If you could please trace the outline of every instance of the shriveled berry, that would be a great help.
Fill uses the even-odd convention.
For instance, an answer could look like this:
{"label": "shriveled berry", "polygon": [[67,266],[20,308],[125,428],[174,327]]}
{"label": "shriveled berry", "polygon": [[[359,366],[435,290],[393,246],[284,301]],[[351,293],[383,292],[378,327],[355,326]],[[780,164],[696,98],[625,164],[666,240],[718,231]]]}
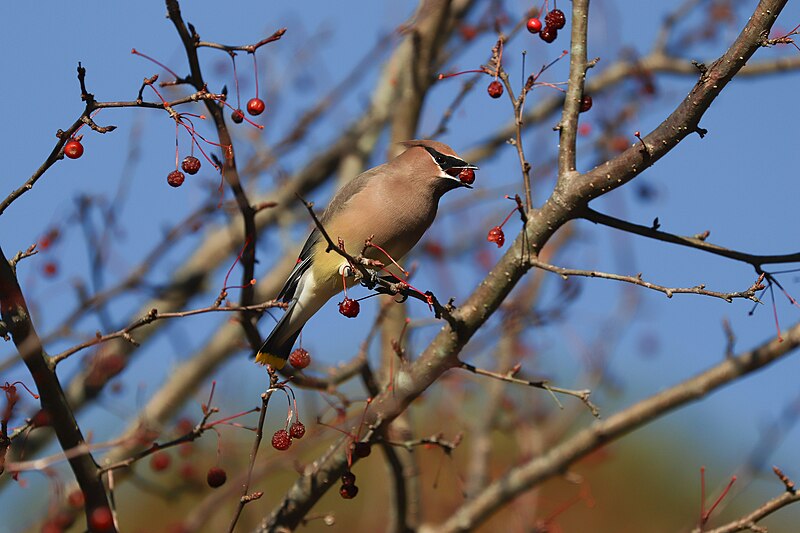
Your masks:
{"label": "shriveled berry", "polygon": [[487,237],[487,241],[496,243],[498,247],[502,247],[505,241],[504,231],[498,226],[494,226],[489,232]]}
{"label": "shriveled berry", "polygon": [[591,109],[593,102],[592,97],[589,95],[584,95],[581,100],[580,105],[580,112],[585,112]]}
{"label": "shriveled berry", "polygon": [[502,85],[499,81],[495,80],[488,85],[487,90],[489,96],[496,99],[502,96],[504,90]]}
{"label": "shriveled berry", "polygon": [[91,513],[88,521],[90,530],[100,532],[111,531],[114,527],[112,511],[107,507],[99,507],[94,509]]}
{"label": "shriveled berry", "polygon": [[[207,477],[207,484],[213,488],[217,488],[221,486],[225,483],[227,479],[227,475],[225,470],[221,468],[217,467],[213,467],[208,470]],[[274,437],[273,442],[274,444]]]}
{"label": "shriveled berry", "polygon": [[168,184],[173,187],[180,187],[183,183],[185,179],[185,175],[181,172],[176,170],[169,173],[167,177]]}
{"label": "shriveled berry", "polygon": [[475,182],[475,174],[473,169],[462,169],[459,174],[458,177],[461,182],[465,184],[470,185]]}
{"label": "shriveled berry", "polygon": [[308,351],[302,348],[297,348],[290,354],[289,359],[290,364],[295,368],[299,369],[303,369],[310,365],[311,360],[310,355]]}
{"label": "shriveled berry", "polygon": [[74,139],[69,140],[64,147],[64,152],[65,156],[71,159],[75,159],[79,158],[83,155],[84,149],[82,145],[79,140]]}
{"label": "shriveled berry", "polygon": [[565,26],[566,20],[565,14],[559,9],[554,9],[547,13],[545,17],[545,23],[547,26],[551,26],[557,30],[561,29]]}
{"label": "shriveled berry", "polygon": [[349,471],[346,471],[342,476],[341,480],[343,485],[351,485],[355,484],[356,478],[355,474]]}
{"label": "shriveled berry", "polygon": [[201,167],[201,161],[197,158],[191,155],[184,158],[181,166],[183,171],[190,175],[194,175],[198,172]]}
{"label": "shriveled berry", "polygon": [[357,495],[358,491],[358,487],[354,484],[347,485],[341,485],[339,492],[340,496],[345,499],[352,499]]}
{"label": "shriveled berry", "polygon": [[241,109],[237,109],[232,112],[231,117],[232,121],[237,124],[242,123],[244,119],[244,114],[242,110]]}
{"label": "shriveled berry", "polygon": [[292,438],[286,430],[283,429],[276,431],[272,438],[272,445],[275,449],[283,451],[288,449],[292,443]]}
{"label": "shriveled berry", "polygon": [[535,17],[531,17],[533,18],[528,19],[526,27],[529,32],[533,34],[538,33],[542,28],[542,23],[540,19]]}
{"label": "shriveled berry", "polygon": [[157,472],[163,471],[167,469],[171,463],[171,459],[170,455],[163,451],[158,451],[151,456],[150,465],[153,470]]}
{"label": "shriveled berry", "polygon": [[247,105],[247,109],[248,113],[254,116],[260,115],[265,109],[265,105],[264,101],[258,98],[253,98],[248,101]]}
{"label": "shriveled berry", "polygon": [[557,37],[557,30],[554,26],[546,25],[539,33],[539,35],[542,40],[548,43],[554,42]]}
{"label": "shriveled berry", "polygon": [[299,439],[303,437],[306,431],[304,424],[298,420],[291,424],[289,432],[291,437],[294,438]]}
{"label": "shriveled berry", "polygon": [[339,303],[339,312],[346,317],[351,318],[355,318],[359,314],[360,310],[360,304],[355,300],[349,298],[345,298],[342,302]]}
{"label": "shriveled berry", "polygon": [[365,458],[371,454],[371,447],[370,443],[366,442],[357,442],[353,444],[353,454],[360,458]]}

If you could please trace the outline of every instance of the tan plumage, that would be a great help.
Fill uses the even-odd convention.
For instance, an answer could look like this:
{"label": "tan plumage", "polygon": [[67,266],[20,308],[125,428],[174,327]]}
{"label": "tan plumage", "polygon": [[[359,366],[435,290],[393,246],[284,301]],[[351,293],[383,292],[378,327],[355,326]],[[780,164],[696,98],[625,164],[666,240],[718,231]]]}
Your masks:
{"label": "tan plumage", "polygon": [[[321,223],[334,242],[339,238],[344,240],[346,249],[352,256],[360,253],[366,240],[372,236],[373,243],[382,248],[398,261],[408,253],[419,240],[434,220],[440,197],[448,191],[465,185],[455,175],[458,169],[478,168],[461,160],[448,145],[430,140],[405,141],[406,150],[391,161],[362,173],[342,187],[336,194],[320,218]],[[327,243],[316,228],[306,241],[295,267],[277,298],[290,303],[288,309],[264,343],[256,357],[257,362],[282,368],[303,325],[331,298],[342,291],[341,269],[347,264],[345,259],[336,253],[325,253]],[[388,259],[374,247],[366,251],[366,256],[388,263]]]}

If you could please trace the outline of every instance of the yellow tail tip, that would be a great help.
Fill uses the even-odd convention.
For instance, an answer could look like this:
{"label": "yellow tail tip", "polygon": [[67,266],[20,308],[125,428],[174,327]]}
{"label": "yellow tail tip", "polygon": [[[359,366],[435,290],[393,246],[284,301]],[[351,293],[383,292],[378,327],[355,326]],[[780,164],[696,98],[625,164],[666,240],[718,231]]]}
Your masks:
{"label": "yellow tail tip", "polygon": [[263,365],[270,365],[278,370],[282,369],[286,363],[286,359],[269,353],[263,352],[258,352],[256,356],[256,362]]}

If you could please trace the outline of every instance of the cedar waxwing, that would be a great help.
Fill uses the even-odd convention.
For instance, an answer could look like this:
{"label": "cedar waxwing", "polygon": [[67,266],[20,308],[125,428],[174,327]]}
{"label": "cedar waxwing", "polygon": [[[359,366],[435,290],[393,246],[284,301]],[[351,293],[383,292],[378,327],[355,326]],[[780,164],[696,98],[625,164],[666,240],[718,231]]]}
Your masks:
{"label": "cedar waxwing", "polygon": [[[427,140],[413,140],[402,143],[407,149],[389,162],[364,172],[343,186],[335,195],[319,220],[334,243],[342,239],[349,254],[355,256],[361,252],[367,239],[387,252],[397,262],[413,248],[434,220],[439,200],[444,193],[462,186],[470,188],[471,179],[460,180],[459,174],[462,169],[478,169],[457,156],[453,149],[443,143]],[[343,290],[343,274],[349,266],[347,260],[335,252],[326,253],[327,242],[316,227],[303,246],[296,264],[277,298],[289,304],[286,311],[257,353],[256,361],[280,369],[284,366],[291,350],[303,326],[328,300]],[[391,262],[376,246],[365,251],[365,256],[387,264]]]}

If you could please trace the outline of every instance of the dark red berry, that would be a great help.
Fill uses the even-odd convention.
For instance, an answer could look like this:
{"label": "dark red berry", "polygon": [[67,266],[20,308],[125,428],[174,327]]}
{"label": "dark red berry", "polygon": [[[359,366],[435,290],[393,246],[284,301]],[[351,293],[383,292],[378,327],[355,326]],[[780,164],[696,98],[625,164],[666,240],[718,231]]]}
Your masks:
{"label": "dark red berry", "polygon": [[167,469],[171,462],[170,455],[163,451],[158,451],[151,456],[150,465],[153,470],[157,472],[163,471]]}
{"label": "dark red berry", "polygon": [[340,496],[345,499],[352,499],[357,495],[358,491],[358,487],[354,484],[347,485],[341,485],[339,492]]}
{"label": "dark red berry", "polygon": [[111,531],[114,527],[113,516],[110,509],[107,507],[98,507],[91,512],[88,522],[89,522],[89,530],[100,532]]}
{"label": "dark red berry", "polygon": [[494,79],[489,85],[487,89],[489,96],[496,99],[502,96],[504,90],[502,84],[498,81]]}
{"label": "dark red berry", "polygon": [[82,144],[77,139],[72,139],[68,141],[64,147],[64,152],[65,156],[71,159],[76,159],[81,157],[84,151]]}
{"label": "dark red berry", "polygon": [[542,23],[540,19],[535,17],[531,17],[527,22],[527,29],[529,32],[534,34],[539,32],[542,28]]}
{"label": "dark red berry", "polygon": [[85,500],[83,493],[80,489],[75,489],[68,495],[67,500],[69,506],[75,509],[79,509],[83,507]]}
{"label": "dark red berry", "polygon": [[188,156],[183,159],[181,167],[183,171],[191,175],[195,175],[199,170],[201,166],[201,161],[197,158],[193,156]]}
{"label": "dark red berry", "polygon": [[366,442],[357,442],[353,444],[353,454],[360,458],[364,458],[370,455],[371,451],[371,447],[370,443]]}
{"label": "dark red berry", "polygon": [[352,472],[348,471],[343,474],[341,479],[343,485],[354,485],[356,480],[356,476]]}
{"label": "dark red berry", "polygon": [[[207,484],[213,488],[217,488],[221,486],[225,483],[227,479],[227,475],[225,470],[221,468],[217,467],[213,467],[208,470],[207,477]],[[274,444],[274,437],[273,442]]]}
{"label": "dark red berry", "polygon": [[180,187],[183,183],[185,179],[185,175],[181,172],[176,170],[169,173],[167,179],[169,185],[173,187]]}
{"label": "dark red berry", "polygon": [[272,438],[272,444],[275,449],[283,451],[288,449],[292,443],[292,438],[286,430],[283,429],[276,431]]}
{"label": "dark red berry", "polygon": [[593,102],[592,97],[589,95],[584,95],[581,100],[580,105],[580,112],[585,112],[591,109]]}
{"label": "dark red berry", "polygon": [[462,169],[458,175],[459,180],[464,184],[471,185],[475,180],[475,174],[473,169]]}
{"label": "dark red berry", "polygon": [[244,119],[244,114],[242,110],[241,109],[237,109],[232,112],[231,117],[232,121],[237,124],[242,123]]}
{"label": "dark red berry", "polygon": [[542,40],[548,43],[552,43],[557,37],[557,29],[553,26],[547,25],[540,31],[539,35]]}
{"label": "dark red berry", "polygon": [[560,9],[555,9],[546,14],[545,19],[545,23],[547,26],[551,26],[557,30],[561,29],[565,26],[566,20],[565,15]]}
{"label": "dark red berry", "polygon": [[306,431],[304,424],[298,420],[293,423],[290,427],[290,436],[293,438],[299,439],[303,437]]}
{"label": "dark red berry", "polygon": [[264,101],[258,98],[253,98],[248,101],[247,105],[247,109],[248,113],[254,116],[260,115],[265,109],[265,105]]}
{"label": "dark red berry", "polygon": [[299,369],[303,369],[310,365],[311,360],[310,356],[308,351],[302,348],[298,348],[290,354],[289,359],[290,364],[295,368]]}
{"label": "dark red berry", "polygon": [[58,267],[56,263],[52,261],[49,261],[43,265],[43,273],[48,277],[52,277],[56,275],[58,271]]}
{"label": "dark red berry", "polygon": [[504,231],[498,226],[496,226],[489,231],[487,238],[488,242],[495,242],[498,247],[502,247],[505,241]]}
{"label": "dark red berry", "polygon": [[342,302],[339,303],[339,312],[346,317],[351,318],[355,318],[359,314],[360,310],[360,304],[355,300],[349,298],[345,298]]}

